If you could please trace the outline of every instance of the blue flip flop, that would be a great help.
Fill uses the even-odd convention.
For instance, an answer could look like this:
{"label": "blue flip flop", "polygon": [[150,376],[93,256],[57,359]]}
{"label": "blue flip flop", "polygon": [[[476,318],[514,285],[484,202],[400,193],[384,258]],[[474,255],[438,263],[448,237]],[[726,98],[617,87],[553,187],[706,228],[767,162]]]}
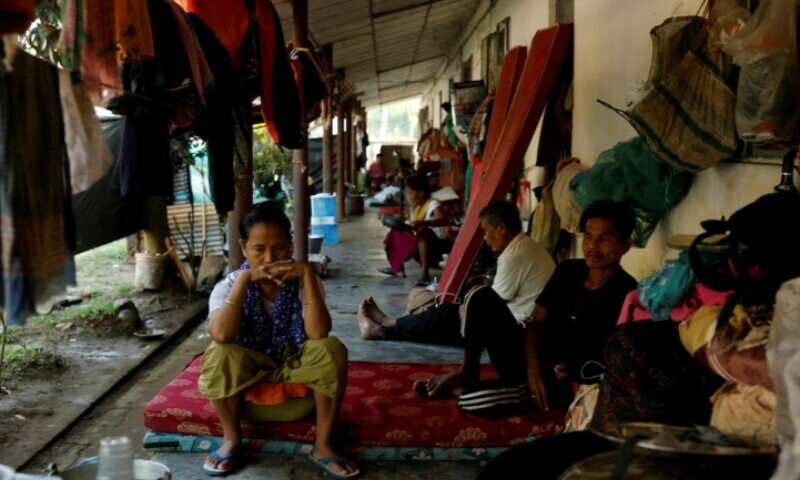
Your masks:
{"label": "blue flip flop", "polygon": [[237,466],[239,457],[238,452],[231,452],[221,457],[216,451],[214,451],[209,455],[219,463],[216,465],[220,465],[227,460],[228,462],[228,468],[223,469],[210,467],[204,464],[203,467],[203,471],[206,475],[215,477],[227,475],[229,473]]}
{"label": "blue flip flop", "polygon": [[358,469],[348,474],[338,473],[330,468],[330,464],[335,464],[343,468],[345,468],[350,463],[351,459],[345,456],[340,459],[333,457],[327,457],[320,459],[316,458],[313,453],[308,453],[308,459],[323,470],[329,475],[338,479],[346,479],[353,478],[360,474],[360,470]]}

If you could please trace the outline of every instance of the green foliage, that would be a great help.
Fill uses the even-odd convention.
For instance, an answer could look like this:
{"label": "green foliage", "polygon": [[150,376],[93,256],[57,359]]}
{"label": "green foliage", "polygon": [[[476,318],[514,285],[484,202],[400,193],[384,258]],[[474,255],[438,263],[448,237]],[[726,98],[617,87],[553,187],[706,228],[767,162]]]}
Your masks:
{"label": "green foliage", "polygon": [[93,320],[100,320],[108,316],[114,316],[115,310],[113,303],[105,300],[97,299],[77,306],[73,309],[65,310],[67,317],[65,318],[83,318]]}
{"label": "green foliage", "polygon": [[253,128],[253,167],[255,188],[266,198],[278,198],[280,190],[279,177],[292,165],[292,151],[273,143],[265,126]]}
{"label": "green foliage", "polygon": [[[54,311],[51,313],[38,318],[46,324],[53,325],[68,321],[79,320],[95,323],[101,322],[107,319],[115,317],[115,309],[113,303],[107,300],[100,298],[96,298],[87,301],[73,307]],[[127,285],[123,283],[121,286]]]}
{"label": "green foliage", "polygon": [[52,349],[41,347],[37,347],[18,345],[13,346],[9,346],[6,352],[5,365],[5,370],[10,379],[20,378],[22,374],[29,373],[32,369],[61,370],[65,365],[64,359]]}
{"label": "green foliage", "polygon": [[134,290],[134,286],[133,283],[129,282],[125,282],[118,285],[117,285],[115,289],[115,293],[120,296],[125,296],[127,295]]}

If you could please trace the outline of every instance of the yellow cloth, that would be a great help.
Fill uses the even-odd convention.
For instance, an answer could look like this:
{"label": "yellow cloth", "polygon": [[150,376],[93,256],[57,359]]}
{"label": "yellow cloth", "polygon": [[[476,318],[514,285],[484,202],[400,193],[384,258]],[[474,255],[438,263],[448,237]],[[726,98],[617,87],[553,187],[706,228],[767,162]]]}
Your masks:
{"label": "yellow cloth", "polygon": [[424,221],[427,213],[429,203],[431,202],[432,198],[429,198],[426,202],[420,205],[413,207],[412,214],[412,221]]}
{"label": "yellow cloth", "polygon": [[688,352],[694,356],[697,351],[710,342],[716,330],[717,320],[722,307],[720,306],[703,306],[694,312],[689,320],[679,325],[679,336],[682,343]]}
{"label": "yellow cloth", "polygon": [[202,372],[198,382],[199,391],[209,399],[227,398],[240,393],[257,382],[262,381],[302,384],[329,397],[340,399],[344,397],[347,375],[347,349],[335,336],[317,340],[307,340],[301,346],[297,355],[290,357],[279,365],[268,355],[232,343],[224,344],[212,343],[203,355]]}

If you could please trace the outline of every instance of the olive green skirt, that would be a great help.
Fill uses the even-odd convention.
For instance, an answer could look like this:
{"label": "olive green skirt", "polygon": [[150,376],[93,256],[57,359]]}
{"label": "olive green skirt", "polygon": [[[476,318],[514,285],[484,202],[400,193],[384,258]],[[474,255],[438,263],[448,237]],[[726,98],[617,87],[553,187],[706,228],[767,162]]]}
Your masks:
{"label": "olive green skirt", "polygon": [[347,377],[347,348],[335,337],[329,337],[317,340],[306,340],[295,355],[286,355],[279,363],[268,355],[233,343],[221,344],[214,342],[205,351],[202,362],[202,372],[198,382],[199,391],[209,399],[227,398],[241,393],[249,386],[260,381],[302,384],[329,397],[339,399],[343,398]]}

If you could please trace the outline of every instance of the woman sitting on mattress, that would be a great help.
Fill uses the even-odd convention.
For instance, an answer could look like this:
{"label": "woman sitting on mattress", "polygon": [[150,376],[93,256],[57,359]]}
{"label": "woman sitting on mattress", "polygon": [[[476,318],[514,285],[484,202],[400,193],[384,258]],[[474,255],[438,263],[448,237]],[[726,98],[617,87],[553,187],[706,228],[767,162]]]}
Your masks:
{"label": "woman sitting on mattress", "polygon": [[240,418],[242,397],[247,388],[257,382],[280,382],[306,385],[313,390],[316,407],[316,437],[314,449],[309,455],[310,460],[337,478],[349,478],[358,474],[359,470],[353,461],[341,455],[332,445],[332,435],[345,389],[347,376],[347,349],[337,338],[328,336],[331,326],[331,318],[326,306],[322,286],[311,265],[293,261],[289,218],[276,207],[261,207],[245,215],[240,224],[240,246],[246,260],[238,270],[228,275],[215,286],[209,300],[208,330],[213,341],[204,354],[198,388],[209,399],[219,418],[224,434],[223,445],[206,459],[203,469],[206,474],[216,476],[229,473],[239,461],[241,435]]}
{"label": "woman sitting on mattress", "polygon": [[442,254],[450,252],[451,244],[447,229],[450,224],[450,220],[446,209],[438,200],[431,197],[431,189],[426,176],[418,174],[409,178],[405,185],[405,192],[413,208],[411,216],[410,228],[406,231],[393,228],[387,233],[384,242],[384,246],[390,266],[378,270],[382,273],[399,277],[405,277],[404,263],[413,257],[421,264],[421,272],[416,286],[426,286],[431,280],[429,270],[431,264],[439,261]]}

